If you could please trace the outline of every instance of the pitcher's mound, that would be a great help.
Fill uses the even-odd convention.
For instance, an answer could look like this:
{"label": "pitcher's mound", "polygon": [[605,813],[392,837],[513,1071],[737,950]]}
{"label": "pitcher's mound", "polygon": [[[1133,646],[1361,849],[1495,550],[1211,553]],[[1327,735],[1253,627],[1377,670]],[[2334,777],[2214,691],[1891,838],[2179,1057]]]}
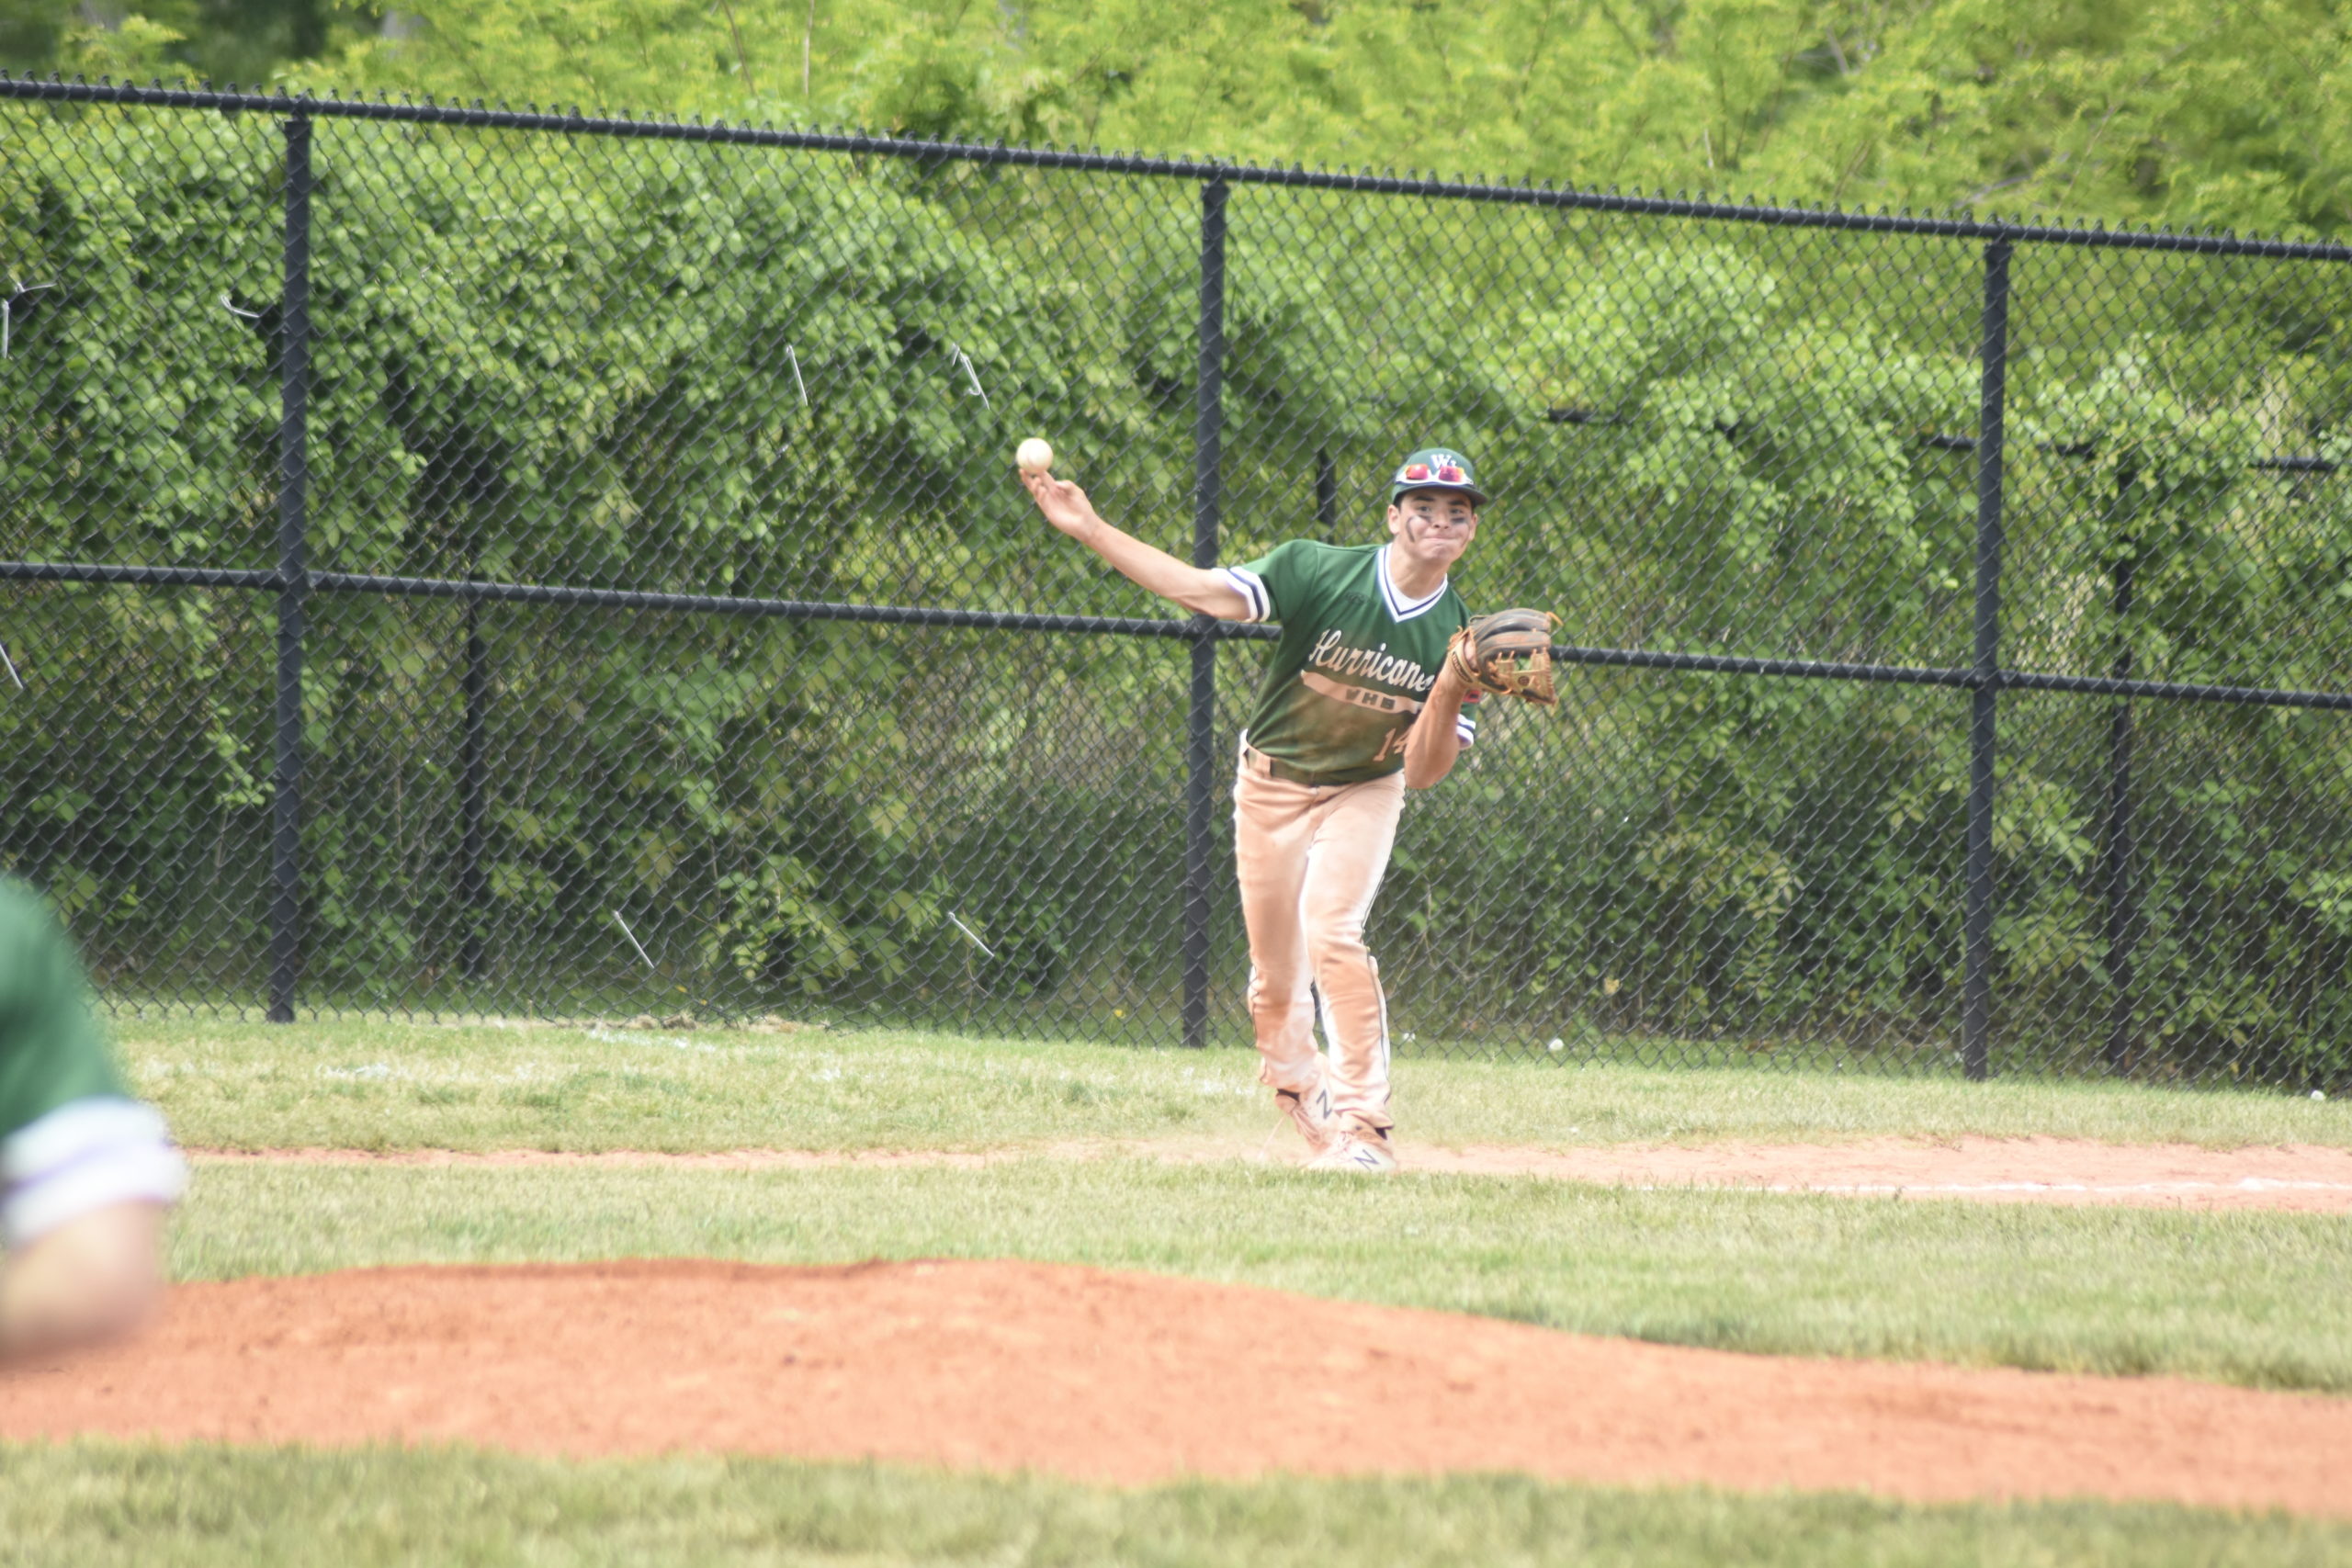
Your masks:
{"label": "pitcher's mound", "polygon": [[935,1262],[809,1269],[653,1261],[571,1266],[396,1268],[177,1287],[155,1330],[128,1348],[0,1379],[0,1438],[97,1433],[260,1442],[464,1441],[564,1455],[706,1450],[1051,1471],[1087,1480],[1134,1483],[1185,1474],[1498,1471],[1607,1482],[1704,1482],[1736,1487],[1856,1488],[1916,1499],[2083,1495],[2259,1506],[2352,1517],[2352,1400],[2256,1392],[2167,1379],[2120,1380],[1925,1366],[1764,1358],[1589,1337],[1483,1318],[1362,1305],[1157,1276],[1004,1262]]}

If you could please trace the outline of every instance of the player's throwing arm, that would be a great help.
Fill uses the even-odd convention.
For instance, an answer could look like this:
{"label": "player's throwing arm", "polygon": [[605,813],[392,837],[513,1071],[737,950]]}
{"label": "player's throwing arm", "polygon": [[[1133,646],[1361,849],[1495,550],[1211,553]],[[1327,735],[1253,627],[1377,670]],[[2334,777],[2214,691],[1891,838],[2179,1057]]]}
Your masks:
{"label": "player's throwing arm", "polygon": [[1217,571],[1194,567],[1114,527],[1099,515],[1081,487],[1051,475],[1052,449],[1044,440],[1033,437],[1022,443],[1018,455],[1019,475],[1046,518],[1053,526],[1092,549],[1116,570],[1144,588],[1187,609],[1226,620],[1248,619],[1249,605],[1242,594]]}

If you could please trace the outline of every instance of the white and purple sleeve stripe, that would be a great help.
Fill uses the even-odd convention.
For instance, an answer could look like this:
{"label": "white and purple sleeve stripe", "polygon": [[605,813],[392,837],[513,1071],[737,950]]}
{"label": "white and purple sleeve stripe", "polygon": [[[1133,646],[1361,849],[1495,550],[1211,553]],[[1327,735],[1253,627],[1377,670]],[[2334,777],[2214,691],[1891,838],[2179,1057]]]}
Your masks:
{"label": "white and purple sleeve stripe", "polygon": [[1243,620],[1253,623],[1265,622],[1272,614],[1271,599],[1263,581],[1256,573],[1244,567],[1220,568],[1219,575],[1244,598],[1250,608]]}
{"label": "white and purple sleeve stripe", "polygon": [[186,1163],[170,1143],[163,1117],[150,1106],[123,1098],[104,1097],[76,1100],[47,1114],[0,1143],[0,1247],[17,1249],[85,1213],[128,1201],[174,1202],[184,1193],[187,1177]]}

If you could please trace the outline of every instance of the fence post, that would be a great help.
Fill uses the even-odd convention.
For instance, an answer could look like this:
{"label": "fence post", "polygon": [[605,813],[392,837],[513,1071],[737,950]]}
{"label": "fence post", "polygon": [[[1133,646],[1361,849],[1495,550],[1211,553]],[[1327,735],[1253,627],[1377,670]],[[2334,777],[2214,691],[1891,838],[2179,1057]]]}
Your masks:
{"label": "fence post", "polygon": [[466,659],[462,685],[464,705],[460,766],[461,819],[459,892],[464,924],[459,964],[460,976],[469,980],[479,978],[483,965],[482,911],[488,898],[483,873],[486,768],[485,746],[488,659],[480,624],[481,600],[469,596],[465,603]]}
{"label": "fence post", "polygon": [[269,1021],[293,1022],[301,955],[300,864],[302,680],[308,576],[306,546],[307,507],[308,282],[311,231],[311,119],[300,113],[284,121],[286,158],[279,367],[280,379],[278,580],[273,796],[273,896],[270,921]]}
{"label": "fence post", "polygon": [[1965,1077],[1980,1081],[1990,1074],[1993,936],[1996,895],[1993,852],[1999,661],[1999,575],[2003,537],[2004,428],[2010,241],[1995,239],[1985,249],[1982,324],[1974,608],[1974,653],[1966,836],[1962,1059]]}
{"label": "fence post", "polygon": [[1338,515],[1338,485],[1336,466],[1327,448],[1317,448],[1315,494],[1317,537],[1328,543],[1337,543]]}
{"label": "fence post", "polygon": [[[1216,644],[1210,618],[1196,614],[1191,647],[1191,678],[1188,708],[1186,844],[1182,932],[1182,1043],[1197,1049],[1207,1043]],[[1193,563],[1203,568],[1216,565],[1218,554],[1221,511],[1221,411],[1227,185],[1214,178],[1202,187]]]}
{"label": "fence post", "polygon": [[[2133,863],[2132,780],[2135,719],[2129,698],[2118,698],[2110,716],[2107,830],[2101,874],[2106,901],[2107,970],[2111,989],[2107,1061],[2112,1071],[2128,1074],[2135,1054],[2136,1017],[2133,957],[2138,924]],[[2111,671],[2118,681],[2132,677],[2134,662],[2127,619],[2133,606],[2138,530],[2131,525],[2136,476],[2128,467],[2119,473],[2117,509],[2130,534],[2111,563],[2112,608],[2117,623],[2117,654]]]}

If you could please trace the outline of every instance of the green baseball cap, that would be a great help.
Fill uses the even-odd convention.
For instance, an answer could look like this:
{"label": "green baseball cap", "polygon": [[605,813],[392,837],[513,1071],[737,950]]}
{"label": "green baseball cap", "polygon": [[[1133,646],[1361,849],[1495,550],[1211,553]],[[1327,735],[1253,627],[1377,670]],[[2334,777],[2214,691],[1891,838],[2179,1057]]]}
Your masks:
{"label": "green baseball cap", "polygon": [[1474,504],[1484,505],[1489,498],[1477,482],[1470,459],[1449,448],[1434,447],[1415,450],[1399,467],[1392,482],[1391,503],[1411,490],[1437,490],[1457,491],[1467,495]]}

